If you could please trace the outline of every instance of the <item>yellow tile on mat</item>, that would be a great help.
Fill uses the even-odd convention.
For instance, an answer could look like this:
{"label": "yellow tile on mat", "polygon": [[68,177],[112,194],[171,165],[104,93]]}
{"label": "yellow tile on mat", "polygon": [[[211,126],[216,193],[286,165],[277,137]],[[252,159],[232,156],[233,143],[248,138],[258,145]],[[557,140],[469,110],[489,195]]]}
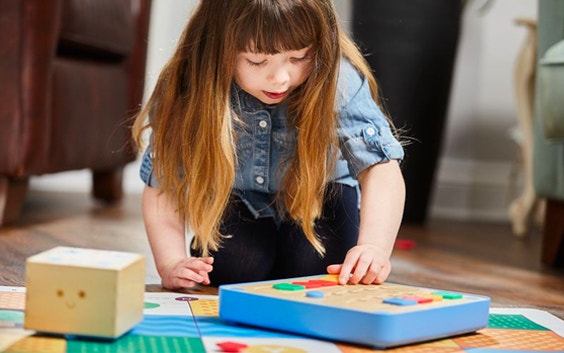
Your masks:
{"label": "yellow tile on mat", "polygon": [[8,353],[29,353],[33,352],[50,353],[66,353],[66,343],[65,339],[61,338],[46,337],[36,336],[30,336],[19,341],[13,345],[8,348],[5,352]]}

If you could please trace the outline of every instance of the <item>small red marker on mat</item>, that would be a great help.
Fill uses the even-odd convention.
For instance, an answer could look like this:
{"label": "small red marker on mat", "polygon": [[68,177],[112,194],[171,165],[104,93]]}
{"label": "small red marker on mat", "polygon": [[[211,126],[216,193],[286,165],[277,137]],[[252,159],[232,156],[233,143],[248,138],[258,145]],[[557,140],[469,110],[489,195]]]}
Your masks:
{"label": "small red marker on mat", "polygon": [[410,250],[414,248],[416,244],[416,242],[412,240],[401,239],[397,239],[395,244],[395,248],[403,250]]}
{"label": "small red marker on mat", "polygon": [[223,342],[217,343],[217,345],[221,350],[223,352],[236,353],[241,352],[241,350],[246,348],[249,347],[245,344],[235,342],[231,341],[227,341]]}

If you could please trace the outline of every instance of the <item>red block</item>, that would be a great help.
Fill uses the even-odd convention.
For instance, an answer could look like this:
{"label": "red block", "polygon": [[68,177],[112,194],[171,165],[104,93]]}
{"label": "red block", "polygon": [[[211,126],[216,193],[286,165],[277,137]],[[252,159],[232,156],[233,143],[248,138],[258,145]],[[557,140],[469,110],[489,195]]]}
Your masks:
{"label": "red block", "polygon": [[217,345],[222,351],[223,352],[235,353],[239,352],[243,349],[249,347],[245,344],[229,341],[225,341],[227,342],[223,342],[217,343]]}

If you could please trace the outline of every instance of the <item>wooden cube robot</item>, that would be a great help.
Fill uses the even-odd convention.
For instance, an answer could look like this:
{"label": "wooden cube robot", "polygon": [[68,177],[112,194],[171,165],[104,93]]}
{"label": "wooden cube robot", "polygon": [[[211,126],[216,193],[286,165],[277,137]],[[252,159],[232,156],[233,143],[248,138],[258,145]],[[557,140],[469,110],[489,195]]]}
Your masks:
{"label": "wooden cube robot", "polygon": [[24,324],[25,329],[51,333],[113,339],[121,336],[142,320],[143,315],[145,284],[145,259],[143,255],[123,252],[66,247],[57,247],[30,257],[26,260],[26,302]]}

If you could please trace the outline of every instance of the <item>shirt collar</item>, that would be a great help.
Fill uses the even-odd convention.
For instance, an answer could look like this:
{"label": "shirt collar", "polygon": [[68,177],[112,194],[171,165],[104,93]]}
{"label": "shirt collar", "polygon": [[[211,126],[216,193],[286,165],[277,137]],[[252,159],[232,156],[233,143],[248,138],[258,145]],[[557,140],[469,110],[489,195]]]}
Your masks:
{"label": "shirt collar", "polygon": [[272,106],[268,106],[250,94],[245,91],[239,86],[234,82],[231,89],[231,96],[232,106],[237,113],[244,112],[253,112],[259,110],[270,110]]}

